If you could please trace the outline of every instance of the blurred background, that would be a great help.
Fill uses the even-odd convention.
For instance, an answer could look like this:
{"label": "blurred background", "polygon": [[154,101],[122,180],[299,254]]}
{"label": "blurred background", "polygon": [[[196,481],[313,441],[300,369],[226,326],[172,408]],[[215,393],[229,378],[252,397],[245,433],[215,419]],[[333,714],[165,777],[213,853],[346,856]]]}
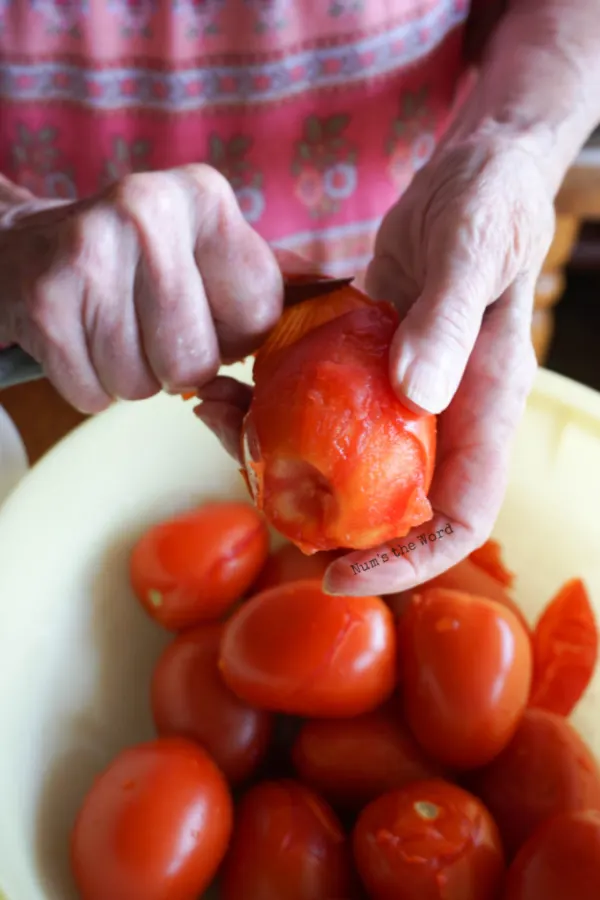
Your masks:
{"label": "blurred background", "polygon": [[547,367],[600,391],[600,127],[593,135],[567,176],[557,199],[557,226],[554,243],[538,286],[534,327],[534,339],[540,362]]}

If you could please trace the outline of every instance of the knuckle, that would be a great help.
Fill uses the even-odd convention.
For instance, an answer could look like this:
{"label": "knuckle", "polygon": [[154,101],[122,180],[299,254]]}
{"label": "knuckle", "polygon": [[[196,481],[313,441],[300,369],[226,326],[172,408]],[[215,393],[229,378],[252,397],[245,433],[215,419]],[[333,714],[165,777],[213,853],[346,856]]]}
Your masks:
{"label": "knuckle", "polygon": [[122,214],[137,221],[155,220],[170,213],[177,202],[173,181],[167,173],[154,172],[152,173],[137,173],[126,176],[110,189],[109,197],[116,209]]}
{"label": "knuckle", "polygon": [[166,389],[174,391],[194,387],[200,387],[215,377],[220,369],[220,361],[217,355],[202,350],[198,351],[188,350],[188,352],[175,353],[168,352],[163,361],[160,373],[156,373],[159,377],[159,381]]}

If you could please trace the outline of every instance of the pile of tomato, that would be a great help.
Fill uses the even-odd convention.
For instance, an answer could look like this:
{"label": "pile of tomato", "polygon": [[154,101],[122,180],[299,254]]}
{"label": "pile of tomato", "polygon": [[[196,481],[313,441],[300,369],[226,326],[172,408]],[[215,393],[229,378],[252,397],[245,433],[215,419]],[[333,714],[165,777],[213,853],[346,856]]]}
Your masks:
{"label": "pile of tomato", "polygon": [[82,900],[197,900],[212,884],[221,900],[598,900],[600,896],[600,768],[567,718],[589,684],[597,661],[598,633],[584,584],[577,578],[563,586],[532,629],[511,598],[512,577],[492,541],[458,566],[412,593],[392,598],[330,596],[321,591],[321,576],[335,554],[305,556],[290,544],[271,554],[266,524],[252,505],[214,502],[152,527],[137,543],[131,557],[131,586],[150,616],[174,635],[157,662],[149,690],[157,738],[123,750],[90,787],[72,831],[71,865]]}

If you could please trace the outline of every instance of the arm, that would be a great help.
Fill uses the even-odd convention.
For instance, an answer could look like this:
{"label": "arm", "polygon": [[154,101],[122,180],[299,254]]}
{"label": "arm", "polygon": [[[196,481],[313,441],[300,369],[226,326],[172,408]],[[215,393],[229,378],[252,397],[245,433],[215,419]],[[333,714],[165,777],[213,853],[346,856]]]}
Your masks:
{"label": "arm", "polygon": [[517,142],[539,159],[551,193],[555,195],[571,163],[600,119],[600,5],[597,0],[511,0],[483,50],[479,80],[442,146],[482,137]]}

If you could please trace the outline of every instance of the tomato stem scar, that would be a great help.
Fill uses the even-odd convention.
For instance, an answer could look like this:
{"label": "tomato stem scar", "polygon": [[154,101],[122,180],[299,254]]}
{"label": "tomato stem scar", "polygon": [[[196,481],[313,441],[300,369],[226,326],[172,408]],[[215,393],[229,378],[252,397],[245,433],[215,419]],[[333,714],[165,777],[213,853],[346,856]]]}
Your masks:
{"label": "tomato stem scar", "polygon": [[162,605],[163,597],[162,593],[156,589],[150,589],[148,592],[148,599],[151,605],[157,608]]}
{"label": "tomato stem scar", "polygon": [[414,805],[414,809],[420,818],[430,821],[434,821],[438,816],[440,811],[438,806],[436,804],[426,801],[417,801]]}

